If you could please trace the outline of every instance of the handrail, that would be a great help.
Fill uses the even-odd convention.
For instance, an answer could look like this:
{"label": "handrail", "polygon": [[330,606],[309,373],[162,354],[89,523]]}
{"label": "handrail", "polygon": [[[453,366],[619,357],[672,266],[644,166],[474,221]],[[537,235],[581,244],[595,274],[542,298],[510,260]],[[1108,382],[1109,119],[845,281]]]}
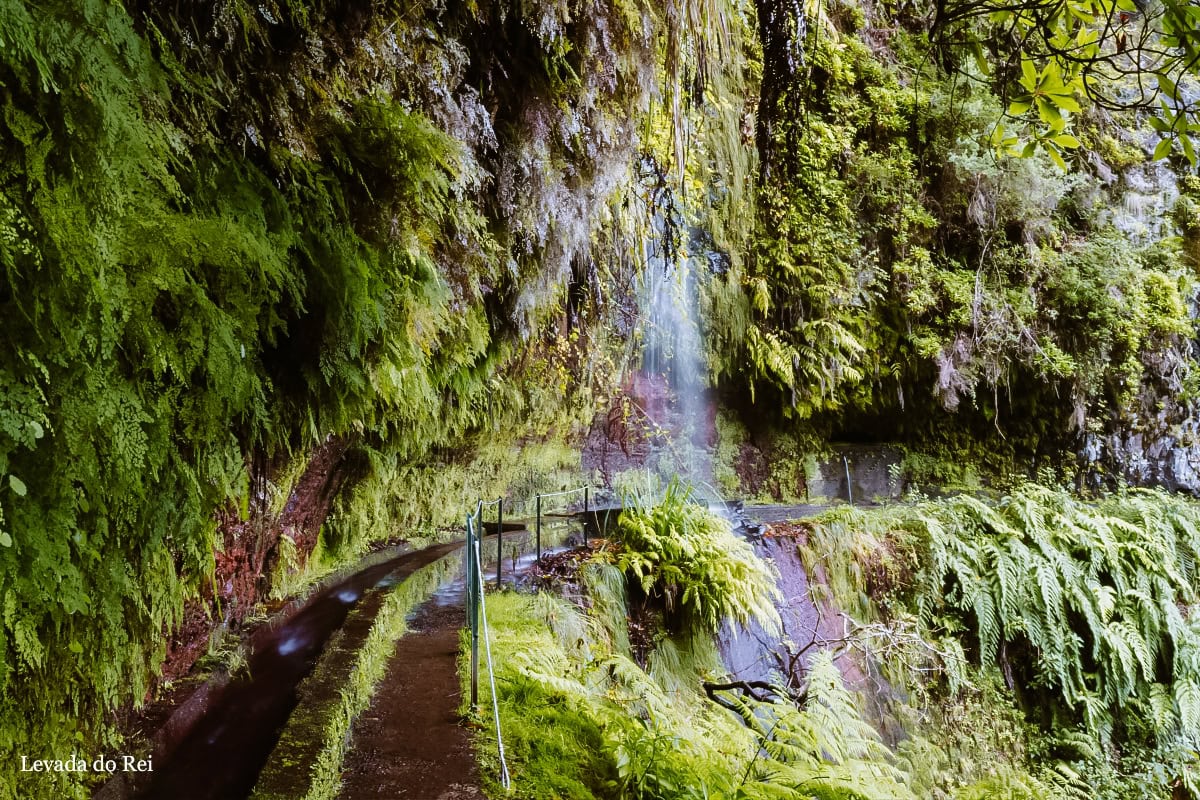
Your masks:
{"label": "handrail", "polygon": [[[541,563],[541,536],[542,504],[543,499],[569,495],[582,492],[584,496],[584,508],[583,543],[587,546],[587,515],[590,511],[590,483],[579,487],[546,493],[539,493],[534,496],[535,510],[536,562]],[[501,581],[502,573],[503,512],[505,500],[502,496],[494,500],[486,501],[480,499],[476,500],[475,511],[469,516],[475,519],[481,530],[483,526],[483,508],[493,506],[497,506],[497,584]]]}
{"label": "handrail", "polygon": [[537,495],[537,497],[546,498],[565,495],[583,491],[586,492],[591,488],[588,484],[577,488],[548,493],[544,493]]}
{"label": "handrail", "polygon": [[[503,558],[503,522],[504,496],[491,501],[477,500],[474,511],[465,515],[466,542],[468,553],[466,563],[466,591],[467,620],[470,631],[470,703],[473,710],[478,709],[478,645],[480,626],[483,628],[485,650],[488,664],[501,770],[500,781],[505,790],[510,790],[511,784],[500,727],[499,711],[495,683],[495,674],[486,619],[485,588],[482,573],[482,558],[480,538],[483,534],[483,508],[495,505],[497,509],[497,585],[501,583]],[[587,517],[590,507],[590,484],[572,489],[535,495],[536,513],[536,557],[539,564],[541,559],[541,545],[542,499],[582,492],[584,509],[583,538],[587,545]]]}

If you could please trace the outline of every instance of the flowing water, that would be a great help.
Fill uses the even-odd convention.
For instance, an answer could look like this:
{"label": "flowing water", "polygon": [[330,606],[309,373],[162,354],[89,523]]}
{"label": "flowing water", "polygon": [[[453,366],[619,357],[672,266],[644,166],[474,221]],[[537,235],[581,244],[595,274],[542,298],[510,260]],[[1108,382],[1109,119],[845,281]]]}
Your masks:
{"label": "flowing water", "polygon": [[739,533],[749,538],[759,555],[775,562],[784,599],[780,609],[783,626],[782,636],[769,634],[753,623],[741,629],[726,625],[717,642],[728,670],[736,680],[801,680],[808,659],[822,641],[838,639],[842,630],[833,610],[815,605],[809,591],[809,580],[793,539],[762,538],[761,527],[741,512],[740,503],[728,508],[712,483],[713,412],[709,401],[697,281],[712,265],[714,255],[699,245],[694,253],[685,252],[676,235],[681,221],[672,217],[669,205],[658,208],[641,241],[644,265],[642,298],[643,350],[641,382],[665,390],[666,403],[647,405],[657,424],[668,431],[658,471],[680,476],[693,485],[696,497],[729,519]]}
{"label": "flowing water", "polygon": [[667,193],[662,191],[654,196],[655,210],[642,233],[640,247],[643,266],[640,303],[642,326],[642,370],[636,381],[644,408],[653,423],[664,433],[658,448],[657,468],[662,478],[677,475],[694,486],[696,495],[714,504],[721,499],[712,487],[712,465],[709,450],[714,434],[713,413],[708,395],[707,367],[704,355],[698,281],[717,256],[691,237],[681,236],[687,227]]}
{"label": "flowing water", "polygon": [[[1167,161],[1159,160],[1136,165],[1124,171],[1116,190],[1119,194],[1119,203],[1113,203],[1104,214],[1114,227],[1136,244],[1147,244],[1158,240],[1170,232],[1170,221],[1169,212],[1179,196],[1176,175]],[[1150,148],[1159,140],[1153,136],[1145,145]]]}
{"label": "flowing water", "polygon": [[[374,590],[392,585],[461,546],[455,543],[406,554],[363,570],[315,595],[303,608],[279,626],[265,626],[253,635],[247,669],[224,685],[204,687],[194,696],[197,707],[186,709],[191,721],[183,725],[177,741],[160,743],[161,752],[155,754],[155,769],[150,783],[134,795],[140,798],[182,800],[230,800],[247,796],[277,740],[279,732],[297,702],[296,686],[308,675],[330,635],[341,627],[351,609],[361,602],[379,601],[381,595]],[[112,796],[128,796],[125,791]]]}

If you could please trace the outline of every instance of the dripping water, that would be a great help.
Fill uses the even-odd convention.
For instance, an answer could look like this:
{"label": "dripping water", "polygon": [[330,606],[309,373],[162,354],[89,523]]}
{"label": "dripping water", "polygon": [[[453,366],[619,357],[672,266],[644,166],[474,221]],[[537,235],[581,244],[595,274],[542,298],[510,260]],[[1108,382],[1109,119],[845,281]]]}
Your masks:
{"label": "dripping water", "polygon": [[677,475],[693,486],[696,497],[718,506],[721,499],[711,485],[713,473],[709,450],[714,426],[708,395],[707,368],[700,315],[699,282],[703,274],[723,258],[706,247],[702,237],[693,233],[683,236],[688,227],[675,206],[672,193],[660,185],[649,192],[651,215],[642,230],[639,245],[643,267],[639,301],[642,321],[641,370],[636,380],[647,415],[659,434],[654,461],[661,478]]}

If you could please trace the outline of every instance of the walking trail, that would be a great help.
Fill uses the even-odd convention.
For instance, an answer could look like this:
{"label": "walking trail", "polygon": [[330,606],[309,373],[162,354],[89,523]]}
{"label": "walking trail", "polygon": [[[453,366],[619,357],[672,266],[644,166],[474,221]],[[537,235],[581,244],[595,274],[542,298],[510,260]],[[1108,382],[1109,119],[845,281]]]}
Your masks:
{"label": "walking trail", "polygon": [[456,663],[464,611],[460,605],[439,605],[437,598],[425,604],[410,623],[410,630],[399,642],[369,708],[357,719],[352,732],[352,746],[344,765],[343,786],[338,800],[372,800],[378,797],[399,800],[483,800],[470,732],[460,719],[461,693]]}

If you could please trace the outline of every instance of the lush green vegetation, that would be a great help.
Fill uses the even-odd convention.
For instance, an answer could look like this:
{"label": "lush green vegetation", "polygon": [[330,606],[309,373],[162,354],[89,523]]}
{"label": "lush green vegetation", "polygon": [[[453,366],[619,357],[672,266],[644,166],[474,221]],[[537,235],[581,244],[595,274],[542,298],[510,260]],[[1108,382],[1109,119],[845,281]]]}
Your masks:
{"label": "lush green vegetation", "polygon": [[1195,284],[1186,239],[1190,218],[1183,200],[1176,230],[1185,237],[1146,237],[1114,228],[1114,206],[1122,202],[1112,176],[1134,175],[1150,161],[1128,112],[1080,113],[1071,123],[1081,148],[1069,148],[1061,165],[1040,149],[1024,158],[997,158],[992,138],[1005,111],[1006,72],[982,74],[964,52],[932,46],[922,30],[883,10],[837,2],[808,17],[807,34],[792,45],[803,52],[803,65],[764,89],[757,143],[762,154],[755,235],[739,266],[713,278],[707,290],[709,364],[734,404],[746,409],[760,438],[766,418],[791,436],[868,435],[948,453],[951,461],[990,461],[989,469],[1023,472],[1032,457],[1062,462],[1083,433],[1108,434],[1127,425],[1135,394],[1164,380],[1151,366],[1185,344],[1195,327],[1186,305]]}
{"label": "lush green vegetation", "polygon": [[967,660],[1001,678],[1034,726],[1021,733],[1022,749],[1039,752],[1048,764],[1058,758],[1099,797],[1160,797],[1177,784],[1196,791],[1197,695],[1197,630],[1189,615],[1200,587],[1195,571],[1200,515],[1195,503],[1152,491],[1129,491],[1094,502],[1077,499],[1065,491],[1029,484],[993,504],[967,496],[911,504],[874,512],[840,508],[806,525],[802,549],[806,562],[825,576],[831,596],[863,625],[918,632],[916,653],[880,648],[870,654],[897,686],[925,685],[930,697],[950,701],[973,681]]}
{"label": "lush green vegetation", "polygon": [[[722,673],[710,634],[702,629],[659,642],[648,669],[637,664],[612,628],[625,625],[623,616],[586,612],[548,595],[492,594],[488,602],[505,747],[514,779],[512,796],[526,798],[564,797],[583,798],[913,798],[901,784],[888,752],[872,728],[863,722],[832,661],[825,656],[814,665],[804,706],[737,700],[739,714],[707,702],[699,691],[699,681]],[[480,752],[495,781],[495,739],[491,732],[481,735]],[[624,609],[624,582],[618,581],[618,594],[606,597],[599,608]],[[596,593],[608,591],[594,573],[588,583]]]}
{"label": "lush green vegetation", "polygon": [[[632,609],[644,598],[638,573],[622,571],[627,558],[599,553],[580,567],[586,598],[581,607],[545,594],[494,593],[488,600],[502,729],[516,796],[599,798],[835,798],[865,800],[924,798],[1069,798],[1135,796],[1156,786],[1153,775],[1117,776],[1099,748],[1065,722],[1050,733],[1023,719],[989,655],[986,667],[969,667],[951,642],[965,630],[941,627],[936,612],[920,616],[926,626],[914,635],[899,616],[901,598],[940,599],[910,572],[869,605],[872,620],[890,635],[850,639],[808,657],[798,693],[778,687],[719,688],[725,675],[705,619],[693,616],[681,628],[661,595],[654,604],[659,624],[648,655],[631,646],[627,624]],[[926,519],[942,507],[930,503],[913,512],[835,514],[814,523],[806,546],[840,548],[832,562],[853,585],[854,569],[877,559],[889,531],[906,530],[898,520]],[[838,665],[865,664],[882,661],[894,689],[888,701],[892,724],[903,724],[902,741],[890,748],[861,709],[862,697],[847,689]],[[678,493],[661,506],[632,513],[638,527],[688,538],[688,528],[714,525],[702,512],[685,523]],[[480,749],[490,782],[498,771],[493,728],[481,725]],[[736,552],[723,565],[721,555],[712,555],[707,571],[718,575],[744,559]],[[755,592],[775,593],[775,589],[746,583],[736,590],[749,605]],[[1062,750],[1090,752],[1095,764],[1067,763]],[[880,539],[866,541],[846,533],[850,530],[879,531]],[[893,543],[892,556],[904,562],[911,554]],[[652,561],[659,550],[651,537],[645,557]],[[1044,501],[1055,493],[1031,489],[1030,494]],[[852,644],[866,661],[845,655]],[[626,553],[637,545],[624,537]],[[1161,508],[1149,499],[1140,508]]]}
{"label": "lush green vegetation", "polygon": [[[0,796],[85,797],[94,775],[14,773],[20,758],[115,751],[120,718],[152,694],[186,610],[226,631],[268,596],[291,594],[382,540],[439,538],[474,498],[557,488],[583,468],[578,444],[635,368],[647,338],[638,304],[649,256],[696,270],[708,376],[721,402],[714,481],[728,492],[799,500],[831,438],[893,442],[905,454],[898,479],[958,488],[1011,487],[1039,471],[1092,487],[1165,479],[1197,491],[1195,318],[1200,242],[1200,182],[1194,176],[1196,9],[1172,0],[1137,15],[1125,0],[1022,3],[684,0],[397,2],[0,0],[0,764]],[[538,790],[585,796],[787,796],[995,796],[1062,796],[1087,772],[1114,798],[1183,783],[1200,721],[1200,656],[1191,619],[1200,521],[1189,503],[1132,491],[1094,502],[1024,485],[995,507],[966,497],[869,515],[847,509],[812,526],[807,546],[838,603],[866,626],[900,626],[909,649],[880,655],[898,683],[935,702],[931,718],[912,720],[916,702],[893,708],[910,738],[888,751],[860,719],[828,660],[814,661],[805,700],[716,710],[694,696],[697,677],[718,671],[707,640],[726,620],[776,622],[772,572],[680,487],[622,520],[616,547],[588,569],[592,607],[584,613],[548,599],[498,598],[502,646],[536,653],[503,684],[506,713]],[[640,665],[621,624],[630,600],[662,607],[662,632]],[[542,751],[533,733],[562,724],[571,733]],[[980,733],[976,749],[950,743],[961,726]],[[918,663],[941,676],[931,681],[900,668]]]}
{"label": "lush green vegetation", "polygon": [[617,569],[631,578],[644,594],[663,606],[672,624],[681,629],[716,632],[727,619],[741,624],[754,620],[774,630],[779,625],[775,604],[782,600],[769,567],[755,555],[751,546],[733,535],[728,522],[703,506],[691,501],[691,489],[674,479],[665,488],[658,503],[640,497],[631,508],[628,499],[619,520],[615,537],[622,547],[613,558]]}
{"label": "lush green vegetation", "polygon": [[[567,208],[548,208],[554,196],[604,184],[610,164],[627,165],[628,138],[601,152],[589,144],[626,121],[643,97],[638,50],[618,9],[604,8],[586,24],[530,28],[494,9],[464,9],[432,19],[448,42],[488,30],[495,49],[474,62],[473,82],[514,53],[540,54],[498,118],[487,118],[475,89],[438,104],[466,80],[465,65],[443,63],[419,81],[412,69],[426,46],[424,10],[407,4],[381,5],[365,18],[342,4],[284,4],[271,12],[233,1],[187,7],[87,2],[0,3],[3,167],[0,171],[0,308],[4,316],[0,362],[0,793],[34,797],[80,796],[79,775],[40,773],[13,784],[18,755],[99,752],[116,747],[110,712],[144,700],[186,598],[214,593],[214,550],[270,552],[280,539],[269,507],[283,508],[307,455],[331,440],[345,441],[347,482],[416,469],[421,460],[466,464],[482,431],[503,431],[503,441],[566,436],[604,377],[579,364],[594,345],[592,304],[585,293],[571,300],[572,337],[557,339],[571,263],[591,224]],[[424,487],[419,475],[366,488],[340,502],[338,519],[346,522]],[[588,108],[565,137],[530,121],[541,101]],[[570,174],[547,175],[537,189],[515,189],[515,176],[534,157],[572,163]],[[368,532],[336,526],[325,551],[360,552]],[[251,523],[219,532],[213,512],[220,508]],[[372,47],[389,35],[395,48]]]}

